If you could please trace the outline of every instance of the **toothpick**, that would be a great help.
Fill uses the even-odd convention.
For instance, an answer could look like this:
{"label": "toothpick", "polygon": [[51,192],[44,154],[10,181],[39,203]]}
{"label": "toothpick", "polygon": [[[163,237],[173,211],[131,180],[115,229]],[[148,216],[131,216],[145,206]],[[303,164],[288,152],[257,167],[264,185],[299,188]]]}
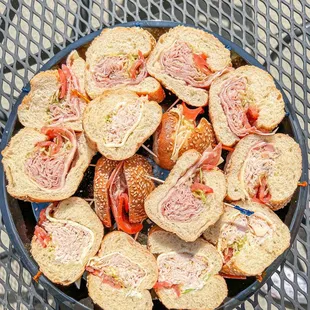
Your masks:
{"label": "toothpick", "polygon": [[138,237],[140,232],[137,232],[135,235],[134,240],[136,241]]}
{"label": "toothpick", "polygon": [[93,164],[88,165],[94,167],[97,165]]}
{"label": "toothpick", "polygon": [[164,182],[164,181],[160,179],[149,175],[144,175],[148,178],[151,179],[156,182],[159,183],[163,184]]}
{"label": "toothpick", "polygon": [[181,99],[177,99],[167,110],[166,112],[167,112],[173,108],[180,100]]}
{"label": "toothpick", "polygon": [[143,144],[142,143],[142,147],[152,155],[157,158],[158,156],[153,152],[146,146]]}
{"label": "toothpick", "polygon": [[94,203],[95,199],[85,198],[83,199],[91,203],[89,203],[90,206]]}

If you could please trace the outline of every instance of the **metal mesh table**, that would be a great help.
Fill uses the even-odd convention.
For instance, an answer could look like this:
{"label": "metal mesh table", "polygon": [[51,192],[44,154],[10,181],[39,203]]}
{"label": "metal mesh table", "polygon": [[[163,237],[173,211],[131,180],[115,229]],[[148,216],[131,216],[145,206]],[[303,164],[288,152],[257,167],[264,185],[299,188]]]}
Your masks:
{"label": "metal mesh table", "polygon": [[[238,0],[209,1],[203,0],[178,1],[146,0],[120,0],[112,1],[82,0],[78,1],[66,0],[0,0],[0,108],[1,128],[3,129],[11,108],[24,85],[47,60],[64,47],[81,37],[100,28],[128,21],[141,20],[169,20],[189,23],[218,33],[241,46],[260,61],[280,83],[296,112],[304,135],[304,142],[308,147],[310,143],[309,125],[310,121],[310,28],[310,0],[274,0],[268,1],[254,0],[250,1]],[[307,206],[298,235],[285,263],[272,277],[262,289],[243,305],[239,309],[308,309],[310,289],[310,210]],[[1,219],[0,224],[0,309],[62,309],[63,307],[41,286],[32,281],[30,274],[22,265],[11,243]]]}

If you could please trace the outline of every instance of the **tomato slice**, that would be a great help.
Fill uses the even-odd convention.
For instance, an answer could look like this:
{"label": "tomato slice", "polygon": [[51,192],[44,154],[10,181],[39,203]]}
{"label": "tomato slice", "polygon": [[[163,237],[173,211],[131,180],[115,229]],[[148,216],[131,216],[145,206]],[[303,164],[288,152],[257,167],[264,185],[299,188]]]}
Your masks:
{"label": "tomato slice", "polygon": [[248,121],[252,126],[258,118],[259,114],[259,111],[257,107],[253,106],[249,106],[247,111],[246,114]]}
{"label": "tomato slice", "polygon": [[225,264],[228,263],[233,256],[233,249],[231,248],[226,248],[223,253],[224,257],[224,262]]}
{"label": "tomato slice", "polygon": [[201,107],[195,108],[197,109],[192,109],[188,108],[184,102],[182,102],[183,112],[183,114],[186,119],[195,121],[198,115],[204,113],[204,109]]}
{"label": "tomato slice", "polygon": [[85,270],[92,274],[101,278],[102,282],[111,286],[118,289],[122,288],[122,285],[118,283],[115,282],[113,278],[108,276],[103,273],[100,272],[100,271],[89,266],[86,266]]}
{"label": "tomato slice", "polygon": [[137,71],[139,68],[144,62],[144,57],[141,51],[139,49],[138,54],[138,58],[133,64],[129,70],[130,75],[131,79],[135,79],[137,74]]}
{"label": "tomato slice", "polygon": [[124,212],[126,208],[129,210],[129,207],[126,207],[126,203],[128,206],[128,195],[124,193],[122,193],[118,198],[118,204],[117,208],[113,207],[113,203],[112,206],[114,209],[114,217],[118,227],[118,229],[123,231],[129,234],[134,234],[142,230],[143,226],[142,223],[131,223],[130,224],[128,215]]}
{"label": "tomato slice", "polygon": [[61,85],[59,97],[61,99],[65,97],[67,90],[67,82],[66,77],[63,71],[64,70],[58,69],[58,72]]}
{"label": "tomato slice", "polygon": [[51,238],[43,228],[36,224],[34,234],[37,238],[37,239],[43,248],[47,248],[46,247],[48,243],[51,239]]}
{"label": "tomato slice", "polygon": [[207,57],[205,54],[197,54],[193,53],[193,59],[196,67],[202,72],[206,75],[208,75],[212,74],[212,71],[209,69],[206,61]]}
{"label": "tomato slice", "polygon": [[271,195],[268,190],[267,183],[267,181],[265,177],[263,177],[259,186],[257,190],[256,196],[251,198],[253,201],[258,202],[265,204],[266,204],[270,201],[271,197]]}
{"label": "tomato slice", "polygon": [[202,190],[205,194],[212,193],[213,193],[213,189],[210,187],[204,184],[198,183],[200,182],[194,182],[196,183],[192,184],[190,188],[192,192],[196,191],[197,190]]}
{"label": "tomato slice", "polygon": [[177,297],[180,297],[181,294],[180,285],[176,284],[172,284],[168,282],[164,281],[162,282],[157,282],[154,286],[153,288],[156,289],[166,288],[170,288],[174,289],[175,293],[176,293]]}
{"label": "tomato slice", "polygon": [[36,146],[41,147],[48,147],[52,145],[54,143],[51,141],[41,141],[37,143]]}
{"label": "tomato slice", "polygon": [[44,210],[43,208],[40,212],[39,216],[38,225],[40,226],[47,220],[46,213],[46,207]]}

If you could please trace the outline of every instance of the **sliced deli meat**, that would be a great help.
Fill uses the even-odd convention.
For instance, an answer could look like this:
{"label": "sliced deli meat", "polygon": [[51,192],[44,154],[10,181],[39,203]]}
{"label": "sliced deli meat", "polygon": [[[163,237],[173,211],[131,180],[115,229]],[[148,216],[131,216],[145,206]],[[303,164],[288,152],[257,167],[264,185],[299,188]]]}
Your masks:
{"label": "sliced deli meat", "polygon": [[98,216],[106,227],[113,227],[113,217],[117,225],[118,229],[130,234],[134,234],[142,229],[142,221],[147,218],[144,209],[144,201],[149,194],[154,188],[153,181],[147,177],[152,174],[152,167],[143,156],[135,154],[134,156],[123,161],[112,161],[104,157],[100,158],[96,164],[94,182],[94,189],[95,209]]}
{"label": "sliced deli meat", "polygon": [[231,155],[226,165],[225,170],[228,184],[227,197],[229,201],[246,200],[259,202],[264,204],[273,210],[277,210],[284,207],[290,200],[296,189],[301,173],[301,166],[302,160],[301,155],[301,151],[297,143],[290,137],[284,134],[277,134],[267,137],[256,135],[248,135],[240,141]]}
{"label": "sliced deli meat", "polygon": [[86,105],[89,101],[88,97],[85,92],[85,61],[80,57],[76,51],[72,51],[68,56],[65,64],[62,64],[58,70],[51,70],[38,73],[30,82],[31,88],[30,93],[23,99],[22,103],[18,108],[18,116],[21,123],[25,126],[39,129],[44,126],[53,125],[60,125],[73,130],[78,131],[82,131],[82,115]]}
{"label": "sliced deli meat", "polygon": [[93,100],[87,107],[83,116],[83,127],[87,136],[93,144],[95,144],[100,153],[109,159],[114,160],[123,160],[133,156],[140,147],[154,132],[160,123],[162,114],[162,110],[158,103],[154,101],[150,101],[145,97],[140,97],[134,92],[122,89],[123,90],[115,90],[107,91],[102,95]]}
{"label": "sliced deli meat", "polygon": [[235,70],[225,74],[214,81],[210,89],[209,115],[218,141],[227,146],[233,146],[242,138],[249,134],[270,135],[274,134],[274,130],[282,120],[285,114],[284,109],[284,102],[280,91],[277,89],[273,79],[266,71],[253,66],[242,66]]}
{"label": "sliced deli meat", "polygon": [[[216,245],[217,248],[222,257],[223,263],[222,273],[224,277],[239,276],[254,276],[259,275],[280,255],[288,248],[290,241],[290,234],[288,228],[277,215],[260,203],[249,201],[244,202],[239,201],[232,204],[225,204],[225,211],[218,222],[214,225],[208,228],[203,235],[207,240]],[[240,208],[251,212],[246,216],[244,212],[240,212]],[[234,208],[236,204],[239,209]]]}
{"label": "sliced deli meat", "polygon": [[203,108],[190,109],[183,103],[163,113],[164,114],[161,123],[154,135],[153,150],[157,156],[155,159],[156,163],[165,169],[171,170],[179,156],[180,156],[186,151],[190,149],[194,149],[201,153],[209,146],[216,144],[214,133],[211,125],[205,118],[201,118],[197,123],[196,119],[198,115],[204,112]]}
{"label": "sliced deli meat", "polygon": [[223,212],[223,200],[226,194],[226,182],[223,172],[216,167],[221,161],[221,145],[217,145],[213,150],[210,146],[206,151],[201,154],[194,150],[190,150],[186,152],[179,158],[165,182],[154,190],[147,198],[145,204],[145,210],[150,219],[162,228],[176,234],[182,239],[186,241],[195,241],[207,227],[215,223]]}
{"label": "sliced deli meat", "polygon": [[199,238],[194,242],[189,243],[182,240],[172,233],[163,230],[155,225],[149,232],[147,245],[150,251],[157,257],[158,275],[158,280],[154,287],[154,289],[161,302],[169,309],[213,309],[219,306],[227,295],[227,287],[224,279],[218,274],[222,267],[222,259],[215,247],[201,238]]}
{"label": "sliced deli meat", "polygon": [[137,92],[140,95],[147,95],[150,100],[154,100],[160,102],[164,99],[165,94],[159,82],[153,78],[148,76],[146,65],[147,58],[155,44],[155,40],[149,32],[140,28],[134,28],[116,27],[111,29],[104,29],[100,35],[93,40],[86,52],[86,69],[85,73],[86,79],[86,88],[87,92],[91,98],[95,98],[102,94],[107,90],[123,88]]}
{"label": "sliced deli meat", "polygon": [[8,182],[7,188],[9,193],[16,198],[33,201],[42,202],[58,201],[72,196],[77,189],[83,177],[84,172],[87,168],[95,152],[87,145],[85,137],[83,133],[77,133],[65,127],[48,126],[50,127],[43,127],[40,132],[36,129],[28,128],[21,129],[11,140],[9,144],[2,153],[3,157],[2,161]]}
{"label": "sliced deli meat", "polygon": [[156,261],[153,255],[141,245],[132,238],[123,232],[110,232],[103,240],[98,254],[90,259],[86,268],[88,272],[87,281],[88,292],[94,303],[106,309],[151,309],[153,305],[151,296],[149,290],[155,285],[158,275]]}
{"label": "sliced deli meat", "polygon": [[198,29],[183,26],[179,26],[171,29],[160,37],[155,47],[147,61],[147,69],[150,74],[160,81],[168,89],[177,95],[183,101],[193,106],[205,106],[208,102],[208,94],[207,90],[215,79],[223,74],[232,70],[231,66],[230,53],[219,40],[212,35]]}
{"label": "sliced deli meat", "polygon": [[85,200],[77,197],[72,197],[57,203],[50,204],[46,209],[41,210],[39,220],[35,228],[34,234],[31,244],[31,253],[38,264],[41,272],[53,282],[63,285],[68,285],[79,279],[82,275],[89,258],[96,254],[100,246],[103,235],[103,227],[99,219]]}

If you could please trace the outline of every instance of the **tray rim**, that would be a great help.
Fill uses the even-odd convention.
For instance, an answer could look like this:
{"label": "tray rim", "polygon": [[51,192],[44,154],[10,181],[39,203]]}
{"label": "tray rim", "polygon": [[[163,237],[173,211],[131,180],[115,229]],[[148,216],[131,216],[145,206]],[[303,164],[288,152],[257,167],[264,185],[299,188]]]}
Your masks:
{"label": "tray rim", "polygon": [[[161,28],[172,28],[181,25],[199,29],[212,34],[217,38],[228,48],[234,51],[250,64],[258,67],[268,72],[265,67],[249,54],[241,47],[218,34],[204,29],[195,25],[171,21],[153,20],[146,20],[142,21],[136,21],[118,24],[108,27],[104,27],[83,37],[76,41],[70,44],[51,58],[48,62],[39,69],[35,74],[49,69],[58,63],[73,50],[78,48],[88,43],[100,34],[102,30],[107,28],[122,27]],[[261,288],[278,268],[279,266],[284,264],[286,256],[297,236],[298,232],[308,200],[308,188],[304,187],[299,189],[296,208],[289,227],[292,236],[289,248],[281,255],[266,269],[264,279],[260,282],[256,281],[239,293],[225,301],[216,309],[232,309],[245,301]],[[6,190],[6,181],[2,163],[2,155],[0,155],[0,200],[2,203],[0,206],[3,219],[5,225],[12,244],[19,255],[23,264],[33,277],[38,271],[38,266],[31,256],[29,251],[25,248],[20,238],[8,206],[8,194]],[[308,180],[308,160],[307,145],[303,143],[305,139],[293,107],[278,82],[274,79],[277,88],[281,91],[285,104],[285,110],[289,113],[288,117],[291,124],[294,138],[296,142],[300,145],[302,153],[302,172],[301,179]],[[30,83],[28,82],[23,88],[12,109],[2,135],[0,150],[3,150],[11,138],[17,121],[17,109],[19,105],[30,90]],[[91,309],[86,306],[77,300],[63,292],[44,276],[39,277],[39,283],[46,289],[61,303],[67,306],[79,306],[85,309]]]}

